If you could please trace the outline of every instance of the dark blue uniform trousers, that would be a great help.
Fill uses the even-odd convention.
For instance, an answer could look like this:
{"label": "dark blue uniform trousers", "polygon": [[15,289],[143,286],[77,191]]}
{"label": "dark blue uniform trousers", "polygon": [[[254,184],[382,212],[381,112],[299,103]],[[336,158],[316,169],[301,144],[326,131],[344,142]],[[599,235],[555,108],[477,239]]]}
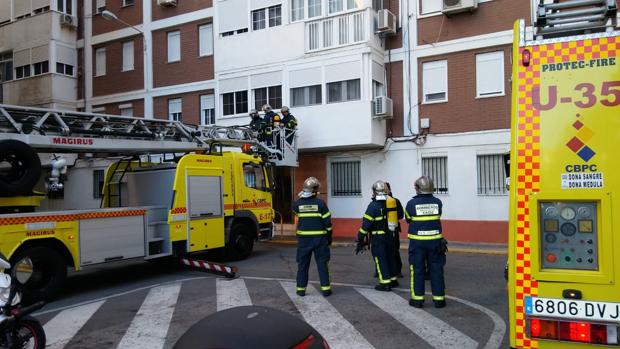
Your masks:
{"label": "dark blue uniform trousers", "polygon": [[433,301],[444,300],[445,292],[445,287],[443,269],[446,262],[446,256],[440,251],[441,245],[441,239],[427,240],[420,240],[410,239],[409,250],[409,258],[411,277],[411,298],[415,300],[423,300],[425,292],[425,267],[427,263],[430,274]]}
{"label": "dark blue uniform trousers", "polygon": [[296,260],[298,264],[297,281],[297,288],[306,288],[308,281],[308,274],[312,253],[314,252],[315,259],[320,280],[321,286],[325,287],[330,285],[330,280],[329,276],[328,263],[330,259],[330,249],[328,245],[328,240],[326,235],[321,235],[317,236],[298,236],[298,243]]}
{"label": "dark blue uniform trousers", "polygon": [[395,280],[395,274],[394,259],[393,261],[391,250],[387,249],[392,246],[387,239],[391,239],[387,234],[378,234],[376,235],[372,235],[371,240],[371,251],[377,272],[380,284],[389,284],[392,279]]}

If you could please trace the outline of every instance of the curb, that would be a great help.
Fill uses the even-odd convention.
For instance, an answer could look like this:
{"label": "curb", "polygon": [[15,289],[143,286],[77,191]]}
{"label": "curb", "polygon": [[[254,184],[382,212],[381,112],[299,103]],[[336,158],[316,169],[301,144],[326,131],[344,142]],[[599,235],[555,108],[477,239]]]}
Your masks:
{"label": "curb", "polygon": [[[497,255],[507,255],[507,248],[491,248],[481,247],[478,245],[467,246],[449,247],[449,252],[464,253],[486,254]],[[270,244],[293,245],[297,245],[297,241],[293,239],[275,239],[266,242]],[[356,242],[339,241],[334,241],[331,246],[334,247],[356,247]],[[407,250],[407,245],[401,244],[400,250]]]}

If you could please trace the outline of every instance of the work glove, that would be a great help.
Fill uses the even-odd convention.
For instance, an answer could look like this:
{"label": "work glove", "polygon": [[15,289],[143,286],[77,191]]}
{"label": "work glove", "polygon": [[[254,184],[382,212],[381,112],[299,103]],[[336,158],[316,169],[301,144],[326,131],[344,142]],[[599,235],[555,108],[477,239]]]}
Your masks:
{"label": "work glove", "polygon": [[327,236],[328,246],[331,246],[332,244],[332,232],[328,232]]}
{"label": "work glove", "polygon": [[357,244],[356,245],[355,254],[357,255],[365,250],[366,244],[365,245],[364,241],[356,241]]}
{"label": "work glove", "polygon": [[442,238],[440,244],[440,250],[441,254],[445,255],[448,251],[448,241],[446,239]]}

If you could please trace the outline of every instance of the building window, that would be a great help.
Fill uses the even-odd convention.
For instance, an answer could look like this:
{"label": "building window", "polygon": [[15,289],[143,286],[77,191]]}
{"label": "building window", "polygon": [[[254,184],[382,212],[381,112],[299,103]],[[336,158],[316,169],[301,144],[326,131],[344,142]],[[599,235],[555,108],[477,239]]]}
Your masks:
{"label": "building window", "polygon": [[199,55],[202,56],[213,55],[213,28],[212,24],[205,25],[199,26]]}
{"label": "building window", "polygon": [[375,80],[373,80],[373,100],[375,97],[382,96],[386,96],[385,88],[384,84],[381,83]]}
{"label": "building window", "polygon": [[129,71],[134,70],[134,45],[133,41],[127,41],[122,44],[122,71]]}
{"label": "building window", "polygon": [[422,64],[423,84],[423,103],[443,102],[447,102],[447,62],[445,59],[440,61],[428,62]]}
{"label": "building window", "polygon": [[254,88],[254,93],[255,109],[260,110],[264,104],[268,104],[274,109],[278,109],[282,107],[282,97],[281,86],[273,86],[255,89]]}
{"label": "building window", "polygon": [[12,52],[7,52],[5,53],[0,53],[0,82],[10,81],[13,80],[13,57]]}
{"label": "building window", "polygon": [[356,100],[360,100],[360,79],[353,79],[351,80],[327,83],[327,102],[330,103],[350,101]]}
{"label": "building window", "polygon": [[48,61],[44,61],[42,62],[38,62],[33,64],[34,76],[44,74],[49,72],[49,63]]}
{"label": "building window", "polygon": [[307,13],[307,18],[313,18],[321,15],[321,0],[291,0],[291,21],[297,21],[302,20],[306,18],[305,14]]}
{"label": "building window", "polygon": [[247,91],[236,91],[238,92],[233,92],[222,94],[222,101],[223,115],[230,115],[246,113],[248,112],[248,102]]}
{"label": "building window", "polygon": [[121,116],[133,117],[133,108],[131,104],[127,105],[125,105],[119,106],[119,112]]}
{"label": "building window", "polygon": [[321,85],[314,85],[312,86],[303,87],[295,88],[291,89],[291,106],[296,107],[313,105],[322,104],[322,96]]}
{"label": "building window", "polygon": [[173,62],[180,61],[181,57],[180,48],[180,31],[176,31],[172,32],[167,32],[167,62]]}
{"label": "building window", "polygon": [[434,186],[434,193],[445,194],[449,193],[448,192],[447,161],[447,157],[427,157],[422,159],[422,175],[428,176],[433,182]]}
{"label": "building window", "polygon": [[97,48],[95,54],[95,76],[102,76],[106,74],[106,49],[104,48]]}
{"label": "building window", "polygon": [[315,50],[321,48],[328,48],[338,46],[347,45],[360,42],[366,40],[367,30],[365,26],[365,12],[352,13],[353,14],[325,19],[320,22],[309,23],[307,32],[308,50]]}
{"label": "building window", "polygon": [[504,54],[502,50],[497,52],[493,52],[480,54],[476,54],[476,84],[477,92],[476,97],[483,97],[500,96],[504,95]]}
{"label": "building window", "polygon": [[252,30],[258,30],[264,29],[267,27],[281,26],[281,5],[265,8],[252,11]]}
{"label": "building window", "polygon": [[478,184],[477,186],[479,195],[507,195],[506,178],[504,167],[504,154],[492,154],[490,155],[478,155],[477,158],[478,180]]}
{"label": "building window", "polygon": [[357,196],[361,195],[360,165],[360,161],[340,161],[331,163],[331,192],[332,196]]}
{"label": "building window", "polygon": [[98,199],[102,198],[103,188],[104,183],[105,179],[105,170],[101,169],[102,170],[94,170],[93,173],[93,197],[94,199]]}
{"label": "building window", "polygon": [[420,14],[423,15],[439,12],[442,10],[442,3],[441,1],[433,0],[420,0]]}
{"label": "building window", "polygon": [[232,36],[236,33],[233,31],[226,31],[228,32],[223,32],[220,34],[222,38],[223,37]]}
{"label": "building window", "polygon": [[56,73],[71,76],[73,76],[74,68],[74,66],[66,64],[59,62],[57,62],[56,65]]}
{"label": "building window", "polygon": [[15,75],[16,79],[25,78],[31,76],[30,65],[23,65],[25,66],[20,66],[15,68]]}
{"label": "building window", "polygon": [[104,11],[106,8],[106,0],[96,0],[96,13],[100,13]]}
{"label": "building window", "polygon": [[73,7],[72,0],[57,0],[57,8],[58,12],[65,13],[71,15],[73,14],[72,7]]}
{"label": "building window", "polygon": [[123,4],[123,6],[130,6],[134,4],[134,0],[122,0]]}
{"label": "building window", "polygon": [[182,121],[182,99],[178,98],[179,99],[172,99],[168,100],[168,110],[169,120],[174,121]]}
{"label": "building window", "polygon": [[328,14],[331,14],[344,11],[345,10],[353,10],[358,8],[362,8],[363,4],[358,7],[357,2],[358,1],[352,0],[328,0]]}
{"label": "building window", "polygon": [[214,95],[200,95],[201,118],[201,125],[215,125],[215,114]]}

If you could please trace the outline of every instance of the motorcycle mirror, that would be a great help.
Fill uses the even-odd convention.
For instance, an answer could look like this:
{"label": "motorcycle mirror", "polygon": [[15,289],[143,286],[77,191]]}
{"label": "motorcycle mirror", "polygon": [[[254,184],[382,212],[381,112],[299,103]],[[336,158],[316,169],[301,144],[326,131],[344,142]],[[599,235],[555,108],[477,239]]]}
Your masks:
{"label": "motorcycle mirror", "polygon": [[20,284],[25,284],[29,280],[32,275],[33,271],[33,264],[30,258],[27,257],[22,259],[15,264],[15,268],[13,270],[14,276]]}

